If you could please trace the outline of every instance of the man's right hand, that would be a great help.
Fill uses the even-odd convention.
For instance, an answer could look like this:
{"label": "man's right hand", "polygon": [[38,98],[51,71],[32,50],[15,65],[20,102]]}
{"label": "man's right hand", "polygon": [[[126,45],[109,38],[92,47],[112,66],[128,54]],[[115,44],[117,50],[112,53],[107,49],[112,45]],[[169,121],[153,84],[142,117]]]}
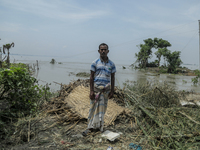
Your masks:
{"label": "man's right hand", "polygon": [[90,91],[90,99],[93,100],[95,99],[95,96],[94,91]]}

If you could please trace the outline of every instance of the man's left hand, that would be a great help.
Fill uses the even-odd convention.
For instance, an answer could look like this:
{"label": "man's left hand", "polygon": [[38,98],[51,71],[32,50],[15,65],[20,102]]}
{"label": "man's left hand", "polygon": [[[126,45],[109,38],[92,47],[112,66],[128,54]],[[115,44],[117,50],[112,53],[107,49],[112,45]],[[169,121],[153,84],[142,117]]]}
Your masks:
{"label": "man's left hand", "polygon": [[113,98],[114,92],[110,92],[108,96],[109,99]]}

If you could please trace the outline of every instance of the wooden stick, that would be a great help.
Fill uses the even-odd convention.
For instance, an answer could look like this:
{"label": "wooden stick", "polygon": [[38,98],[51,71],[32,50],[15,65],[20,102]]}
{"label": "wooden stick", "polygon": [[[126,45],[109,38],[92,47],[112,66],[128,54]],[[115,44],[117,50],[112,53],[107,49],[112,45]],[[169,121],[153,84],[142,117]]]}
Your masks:
{"label": "wooden stick", "polygon": [[61,108],[57,109],[54,109],[46,112],[48,113],[57,111],[61,110],[65,110],[65,108]]}
{"label": "wooden stick", "polygon": [[139,134],[143,131],[141,129],[139,133],[134,140],[136,141],[136,139],[141,135]]}
{"label": "wooden stick", "polygon": [[197,124],[200,124],[198,121],[196,121],[189,116],[184,113],[180,111],[179,112],[179,113],[187,117],[188,119]]}
{"label": "wooden stick", "polygon": [[30,140],[30,120],[29,120],[28,133],[28,143]]}
{"label": "wooden stick", "polygon": [[57,84],[61,85],[63,85],[57,82],[53,81],[53,82]]}
{"label": "wooden stick", "polygon": [[112,125],[110,124],[116,119],[118,115],[114,114],[111,120],[108,124],[108,125]]}
{"label": "wooden stick", "polygon": [[137,118],[136,117],[138,125],[145,135],[148,136],[147,133],[142,126]]}
{"label": "wooden stick", "polygon": [[59,120],[60,118],[56,112],[54,112],[56,115]]}
{"label": "wooden stick", "polygon": [[68,128],[65,132],[66,132],[75,126],[80,120],[78,120],[75,124]]}
{"label": "wooden stick", "polygon": [[133,128],[133,125],[131,120],[131,128]]}

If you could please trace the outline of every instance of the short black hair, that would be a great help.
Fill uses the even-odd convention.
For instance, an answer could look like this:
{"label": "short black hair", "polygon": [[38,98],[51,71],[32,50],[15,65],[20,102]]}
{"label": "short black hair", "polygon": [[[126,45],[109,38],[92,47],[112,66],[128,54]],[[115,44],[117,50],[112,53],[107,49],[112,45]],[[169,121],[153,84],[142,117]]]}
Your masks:
{"label": "short black hair", "polygon": [[100,48],[100,46],[107,46],[107,49],[109,49],[108,45],[104,43],[101,43],[99,46],[99,50]]}

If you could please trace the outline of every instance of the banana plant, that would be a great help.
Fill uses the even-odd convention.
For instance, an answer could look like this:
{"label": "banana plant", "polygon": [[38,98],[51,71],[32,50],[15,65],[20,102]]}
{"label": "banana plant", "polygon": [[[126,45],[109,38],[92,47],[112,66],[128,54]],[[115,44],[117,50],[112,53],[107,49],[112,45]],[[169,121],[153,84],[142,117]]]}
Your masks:
{"label": "banana plant", "polygon": [[14,47],[14,42],[10,43],[12,44],[7,44],[3,45],[3,53],[6,54],[5,51],[6,49],[8,51],[7,60],[6,60],[9,68],[10,64],[10,58],[9,54],[10,56],[10,51],[9,51],[11,47]]}

